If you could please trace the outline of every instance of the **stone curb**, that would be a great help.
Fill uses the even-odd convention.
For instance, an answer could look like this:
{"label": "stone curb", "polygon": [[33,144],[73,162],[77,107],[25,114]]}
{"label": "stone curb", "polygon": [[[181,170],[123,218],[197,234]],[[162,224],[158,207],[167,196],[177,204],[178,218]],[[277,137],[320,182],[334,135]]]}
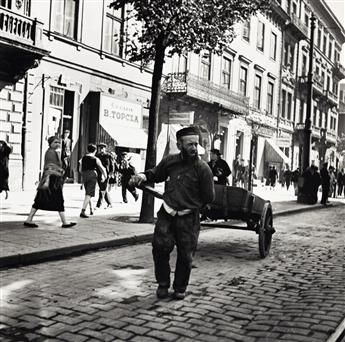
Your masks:
{"label": "stone curb", "polygon": [[[84,253],[101,249],[106,248],[118,247],[140,243],[150,242],[152,238],[152,233],[146,233],[148,234],[134,235],[114,239],[110,239],[89,243],[63,247],[40,251],[37,251],[29,253],[12,255],[10,256],[0,257],[0,269],[10,268],[48,261],[84,254]],[[273,214],[273,217],[277,217],[308,211],[319,209],[333,208],[345,204],[339,203],[334,203],[327,206],[318,205],[304,206],[304,207],[280,210]]]}

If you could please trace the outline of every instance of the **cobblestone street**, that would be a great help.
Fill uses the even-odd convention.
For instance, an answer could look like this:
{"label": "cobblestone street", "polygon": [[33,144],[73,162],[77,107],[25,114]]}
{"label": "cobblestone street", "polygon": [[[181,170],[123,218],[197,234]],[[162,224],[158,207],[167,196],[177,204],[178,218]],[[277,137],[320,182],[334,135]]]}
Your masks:
{"label": "cobblestone street", "polygon": [[158,301],[155,296],[151,249],[149,243],[92,253],[79,257],[1,271],[1,319],[0,334],[2,341],[186,341],[295,341],[326,342],[344,318],[345,306],[344,281],[344,227],[345,213],[342,207],[282,217],[275,220],[274,225],[277,232],[273,237],[270,255],[265,259],[259,259],[256,233],[237,230],[215,229],[201,232],[200,242],[187,296],[182,302],[170,299]]}

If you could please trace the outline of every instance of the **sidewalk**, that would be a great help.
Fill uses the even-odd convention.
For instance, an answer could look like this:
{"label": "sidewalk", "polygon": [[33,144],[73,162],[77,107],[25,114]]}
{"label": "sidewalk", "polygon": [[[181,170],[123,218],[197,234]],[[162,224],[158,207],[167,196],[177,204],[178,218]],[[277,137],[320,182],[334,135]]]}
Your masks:
{"label": "sidewalk", "polygon": [[[112,190],[113,204],[113,209],[98,209],[93,216],[87,219],[80,219],[79,215],[84,193],[79,184],[66,184],[64,190],[66,216],[73,221],[77,222],[76,226],[70,229],[63,229],[57,213],[38,211],[35,217],[35,222],[40,226],[36,228],[24,228],[23,223],[29,211],[36,191],[15,192],[9,193],[10,197],[6,201],[1,197],[0,206],[1,210],[0,223],[0,268],[15,266],[68,256],[97,249],[150,241],[153,231],[153,224],[146,224],[138,223],[141,201],[141,196],[136,203],[133,198],[128,196],[128,204],[122,203],[121,192],[119,188]],[[254,193],[272,202],[274,216],[284,215],[299,211],[318,210],[325,207],[318,205],[308,205],[298,204],[292,192],[288,192],[284,189],[268,190],[263,188],[254,189]],[[331,199],[332,205],[340,205],[345,204],[345,200]],[[162,202],[156,199],[156,210]]]}

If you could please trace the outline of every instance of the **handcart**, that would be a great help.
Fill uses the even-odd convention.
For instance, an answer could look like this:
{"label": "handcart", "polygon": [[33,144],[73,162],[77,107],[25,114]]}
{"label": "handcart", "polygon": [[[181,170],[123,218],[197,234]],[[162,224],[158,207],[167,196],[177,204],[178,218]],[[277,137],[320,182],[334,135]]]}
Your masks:
{"label": "handcart", "polygon": [[[273,227],[273,213],[270,201],[265,200],[245,189],[239,187],[220,185],[215,184],[215,200],[209,205],[201,211],[201,215],[202,219],[209,219],[212,221],[205,220],[201,222],[202,226],[232,229],[237,229],[254,231],[258,234],[259,252],[261,257],[265,258],[269,253],[272,237],[275,231]],[[147,185],[144,185],[139,188],[149,192],[158,198],[162,198],[162,193]],[[246,226],[233,222],[235,220],[245,222]]]}
{"label": "handcart", "polygon": [[[259,252],[261,257],[265,258],[269,253],[272,237],[275,231],[273,227],[273,214],[271,202],[263,199],[249,191],[239,187],[220,185],[215,185],[215,201],[202,210],[202,217],[211,219],[211,222],[202,222],[202,226],[216,227],[232,229],[238,229],[254,231],[258,234]],[[246,226],[233,223],[233,220],[238,220],[246,222]],[[233,224],[229,222],[230,219]]]}

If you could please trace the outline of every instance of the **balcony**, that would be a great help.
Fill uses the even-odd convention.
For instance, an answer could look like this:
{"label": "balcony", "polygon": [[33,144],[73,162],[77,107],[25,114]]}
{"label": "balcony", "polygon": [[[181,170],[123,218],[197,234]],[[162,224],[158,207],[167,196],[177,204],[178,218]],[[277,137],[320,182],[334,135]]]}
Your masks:
{"label": "balcony", "polygon": [[245,115],[248,114],[249,102],[249,98],[243,96],[226,88],[222,87],[207,80],[199,77],[188,72],[184,73],[175,73],[169,74],[167,79],[162,86],[162,91],[168,94],[185,95],[208,103],[221,105],[224,109],[228,109],[232,112]]}
{"label": "balcony", "polygon": [[334,144],[335,145],[337,141],[337,135],[335,131],[331,131],[327,130],[326,133],[326,142],[332,144]]}
{"label": "balcony", "polygon": [[[316,74],[313,74],[313,86],[314,96],[323,96],[324,94],[323,85],[323,81],[321,76]],[[301,92],[306,92],[308,87],[308,76],[304,75],[305,76],[299,76],[299,87]]]}
{"label": "balcony", "polygon": [[338,106],[338,99],[337,95],[332,92],[328,90],[324,90],[324,100],[329,106],[330,107],[334,107]]}
{"label": "balcony", "polygon": [[284,11],[279,2],[280,1],[274,0],[272,0],[270,4],[272,16],[279,22],[282,24],[285,24],[290,19],[288,14]]}
{"label": "balcony", "polygon": [[0,6],[0,58],[1,62],[0,69],[0,90],[4,85],[13,84],[25,74],[27,70],[38,65],[40,59],[49,54],[47,50],[43,48],[42,42],[43,24],[35,19],[19,14]]}
{"label": "balcony", "polygon": [[[321,136],[320,129],[313,125],[312,124],[311,133],[312,138],[319,140]],[[295,128],[295,132],[302,136],[305,128],[305,123],[296,123]]]}
{"label": "balcony", "polygon": [[287,24],[287,29],[291,31],[294,36],[299,40],[303,40],[308,38],[308,28],[304,22],[294,13],[290,11],[289,16],[289,20]]}
{"label": "balcony", "polygon": [[333,73],[336,77],[340,79],[340,80],[345,78],[345,70],[344,66],[342,66],[340,62],[336,62],[333,68]]}

